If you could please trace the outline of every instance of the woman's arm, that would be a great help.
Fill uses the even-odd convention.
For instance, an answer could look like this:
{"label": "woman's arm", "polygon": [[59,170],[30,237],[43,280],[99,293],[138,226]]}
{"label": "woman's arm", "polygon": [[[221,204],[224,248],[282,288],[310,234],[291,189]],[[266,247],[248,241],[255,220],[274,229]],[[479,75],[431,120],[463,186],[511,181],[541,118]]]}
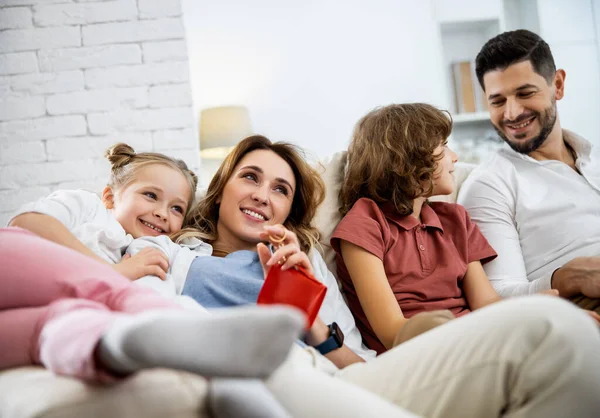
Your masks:
{"label": "woman's arm", "polygon": [[105,260],[98,256],[74,236],[68,228],[57,219],[51,216],[39,213],[31,212],[20,214],[10,222],[10,226],[19,227],[30,231],[41,237],[74,250],[78,252],[93,258],[107,265]]}
{"label": "woman's arm", "polygon": [[382,260],[360,247],[345,240],[340,240],[340,248],[343,259],[352,281],[363,310],[370,324],[378,338],[387,349],[392,347],[397,333],[407,321],[402,312],[388,281]]}
{"label": "woman's arm", "polygon": [[471,310],[475,310],[500,300],[502,299],[496,292],[487,277],[480,261],[475,261],[468,264],[467,271],[463,280],[463,289],[467,301]]}
{"label": "woman's arm", "polygon": [[[343,346],[324,355],[339,368],[343,368],[351,364],[366,361],[361,357],[353,352],[345,343]],[[315,347],[324,342],[329,338],[329,329],[321,319],[317,317],[311,328],[306,334],[306,343],[311,346]]]}

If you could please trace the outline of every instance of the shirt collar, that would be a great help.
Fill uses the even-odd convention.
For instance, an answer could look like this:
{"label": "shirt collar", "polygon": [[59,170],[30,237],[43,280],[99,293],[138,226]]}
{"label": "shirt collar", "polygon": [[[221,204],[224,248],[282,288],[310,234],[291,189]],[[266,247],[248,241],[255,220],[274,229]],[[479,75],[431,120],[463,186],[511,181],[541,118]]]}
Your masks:
{"label": "shirt collar", "polygon": [[383,212],[386,217],[387,218],[407,231],[412,229],[420,225],[427,227],[437,228],[442,232],[444,232],[440,219],[436,213],[427,202],[423,204],[421,211],[421,224],[418,219],[411,215],[403,216],[398,214],[394,206],[390,201],[381,206]]}
{"label": "shirt collar", "polygon": [[563,129],[563,137],[566,142],[572,147],[576,154],[579,160],[580,157],[584,161],[589,161],[593,145],[588,141],[582,137],[569,130]]}

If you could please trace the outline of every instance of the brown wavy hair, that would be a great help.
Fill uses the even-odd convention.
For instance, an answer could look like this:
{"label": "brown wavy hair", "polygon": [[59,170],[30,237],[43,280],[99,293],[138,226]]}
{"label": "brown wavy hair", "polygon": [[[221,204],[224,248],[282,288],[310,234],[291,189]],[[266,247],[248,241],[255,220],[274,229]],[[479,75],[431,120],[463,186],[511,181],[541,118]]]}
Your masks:
{"label": "brown wavy hair", "polygon": [[[217,238],[217,226],[219,214],[219,205],[217,201],[222,194],[225,186],[233,174],[235,168],[245,155],[256,150],[267,150],[272,151],[288,163],[294,173],[296,184],[296,188],[290,213],[284,223],[285,227],[294,232],[297,236],[302,250],[307,252],[318,242],[319,236],[318,230],[311,224],[317,209],[325,198],[325,188],[324,183],[317,171],[306,162],[303,151],[291,144],[280,142],[272,142],[266,137],[259,135],[255,135],[242,140],[227,156],[217,171],[209,185],[205,196],[192,210],[184,226],[175,238],[179,241],[187,236],[193,236],[198,237],[212,244]],[[226,249],[214,248],[214,254],[223,256],[230,252]]]}
{"label": "brown wavy hair", "polygon": [[341,205],[340,211],[343,216],[348,212],[357,200],[363,197],[369,198],[379,204],[391,202],[401,216],[410,215],[413,211],[413,202],[416,197],[429,195],[433,188],[433,177],[437,162],[442,155],[434,155],[434,150],[449,137],[452,126],[452,120],[449,113],[424,103],[395,104],[375,109],[360,119],[355,128],[349,149],[346,176],[339,195]]}

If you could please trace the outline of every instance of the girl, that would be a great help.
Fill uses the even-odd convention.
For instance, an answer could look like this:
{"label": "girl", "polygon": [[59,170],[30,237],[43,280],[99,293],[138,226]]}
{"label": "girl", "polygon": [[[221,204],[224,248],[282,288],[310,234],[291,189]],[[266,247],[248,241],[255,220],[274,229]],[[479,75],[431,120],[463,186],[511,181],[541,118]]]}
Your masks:
{"label": "girl", "polygon": [[444,310],[435,314],[434,325],[500,300],[483,271],[482,264],[495,258],[496,254],[462,207],[455,204],[427,201],[430,196],[452,194],[454,184],[452,173],[458,156],[446,146],[452,123],[449,115],[429,105],[417,103],[385,106],[371,112],[358,121],[348,153],[347,173],[340,193],[342,220],[333,233],[331,243],[337,254],[338,275],[359,328],[368,346],[381,353],[392,347],[409,318],[423,312]]}
{"label": "girl", "polygon": [[[315,247],[317,234],[311,222],[318,205],[323,199],[323,182],[291,145],[271,142],[264,137],[254,136],[241,141],[224,161],[209,186],[206,196],[192,212],[188,225],[193,232],[199,232],[215,249],[213,256],[193,259],[182,293],[193,297],[207,307],[221,307],[254,303],[270,266],[286,258],[284,269],[297,263],[308,269],[329,288],[317,320],[307,333],[303,344],[295,345],[289,358],[265,383],[292,416],[398,416],[402,412],[391,403],[423,416],[466,417],[491,416],[558,416],[569,414],[574,403],[582,414],[593,415],[600,404],[600,359],[597,355],[600,337],[589,319],[565,302],[542,296],[506,301],[459,319],[399,346],[376,358],[361,343],[360,334],[332,276]],[[266,245],[270,237],[283,237],[283,245],[271,255]]]}
{"label": "girl", "polygon": [[[102,380],[150,367],[172,367],[207,375],[236,376],[266,376],[286,357],[290,345],[302,326],[302,314],[287,308],[232,310],[209,316],[202,312],[188,312],[151,290],[136,286],[123,276],[133,279],[149,274],[164,277],[169,266],[167,257],[158,250],[144,250],[122,261],[121,254],[134,238],[165,236],[180,230],[194,197],[196,178],[183,163],[160,154],[146,153],[137,154],[128,146],[120,144],[110,149],[107,155],[112,164],[110,181],[100,198],[86,191],[60,191],[23,208],[22,214],[13,219],[12,224],[21,228],[0,229],[0,255],[2,290],[0,297],[0,369],[31,364],[41,364],[57,373],[92,380]],[[230,342],[234,337],[241,344],[232,346]],[[256,351],[265,354],[256,358]]]}

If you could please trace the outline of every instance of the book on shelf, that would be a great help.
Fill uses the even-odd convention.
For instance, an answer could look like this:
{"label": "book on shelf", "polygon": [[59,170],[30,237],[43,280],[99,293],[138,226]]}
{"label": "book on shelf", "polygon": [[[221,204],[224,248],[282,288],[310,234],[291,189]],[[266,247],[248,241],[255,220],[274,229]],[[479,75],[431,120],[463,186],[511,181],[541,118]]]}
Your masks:
{"label": "book on shelf", "polygon": [[454,82],[454,88],[456,108],[458,114],[473,113],[487,110],[487,102],[484,94],[477,80],[475,73],[475,66],[473,62],[469,61],[459,61],[451,64],[452,74]]}

